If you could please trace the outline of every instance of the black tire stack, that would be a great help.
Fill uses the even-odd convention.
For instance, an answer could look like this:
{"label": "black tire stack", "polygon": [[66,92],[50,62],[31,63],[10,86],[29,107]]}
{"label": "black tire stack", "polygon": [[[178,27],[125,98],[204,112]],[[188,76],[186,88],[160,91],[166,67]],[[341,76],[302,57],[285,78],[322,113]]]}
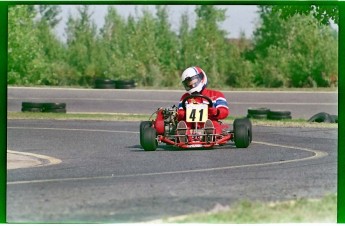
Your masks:
{"label": "black tire stack", "polygon": [[26,102],[22,102],[22,106],[21,111],[24,112],[43,112],[43,103]]}
{"label": "black tire stack", "polygon": [[94,88],[99,89],[115,89],[115,81],[110,79],[106,79],[98,78],[95,81]]}
{"label": "black tire stack", "polygon": [[249,108],[248,111],[247,118],[262,119],[267,119],[268,114],[270,110],[271,109],[265,108]]}
{"label": "black tire stack", "polygon": [[281,119],[292,119],[290,111],[280,110],[271,110],[267,108],[249,108],[248,111],[247,118],[260,119],[283,120]]}
{"label": "black tire stack", "polygon": [[268,119],[274,120],[291,119],[292,119],[291,114],[291,112],[290,111],[278,110],[270,110],[268,114]]}
{"label": "black tire stack", "polygon": [[66,103],[46,103],[28,102],[22,102],[22,107],[21,111],[24,112],[38,112],[57,113],[65,113],[67,112],[66,107]]}
{"label": "black tire stack", "polygon": [[67,112],[66,107],[66,103],[44,103],[43,106],[43,112],[56,113],[65,113]]}
{"label": "black tire stack", "polygon": [[103,78],[96,78],[94,84],[94,88],[99,89],[131,89],[136,87],[135,81],[133,80],[114,80]]}
{"label": "black tire stack", "polygon": [[128,89],[135,88],[136,84],[135,86],[135,81],[133,80],[119,80],[115,81],[116,86],[115,84],[115,87],[118,89]]}

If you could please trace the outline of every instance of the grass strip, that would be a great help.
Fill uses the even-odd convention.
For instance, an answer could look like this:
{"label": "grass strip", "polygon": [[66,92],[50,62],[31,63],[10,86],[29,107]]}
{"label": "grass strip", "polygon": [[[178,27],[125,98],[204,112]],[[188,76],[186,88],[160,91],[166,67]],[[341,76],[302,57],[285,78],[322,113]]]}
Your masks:
{"label": "grass strip", "polygon": [[149,119],[150,115],[140,114],[113,113],[108,113],[110,114],[104,113],[48,113],[26,112],[8,112],[8,119],[12,119],[35,120],[85,120],[108,121],[140,121]]}
{"label": "grass strip", "polygon": [[219,205],[214,207],[214,209],[206,213],[198,213],[184,216],[162,219],[160,223],[207,223],[211,224],[218,223],[226,224],[233,223],[243,223],[247,224],[252,223],[336,223],[337,219],[337,197],[336,193],[331,195],[327,195],[321,199],[309,199],[303,198],[290,201],[270,203],[256,202],[242,201],[235,204],[232,207]]}

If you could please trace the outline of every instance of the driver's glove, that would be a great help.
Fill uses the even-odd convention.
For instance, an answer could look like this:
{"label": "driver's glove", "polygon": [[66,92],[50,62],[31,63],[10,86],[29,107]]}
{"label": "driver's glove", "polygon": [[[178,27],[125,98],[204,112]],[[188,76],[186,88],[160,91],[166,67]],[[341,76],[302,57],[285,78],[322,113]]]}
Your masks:
{"label": "driver's glove", "polygon": [[186,114],[185,110],[181,109],[179,109],[177,113],[178,115],[178,121],[185,120],[185,116]]}
{"label": "driver's glove", "polygon": [[208,109],[208,116],[211,117],[215,117],[219,115],[219,110],[217,108],[213,107],[209,108]]}

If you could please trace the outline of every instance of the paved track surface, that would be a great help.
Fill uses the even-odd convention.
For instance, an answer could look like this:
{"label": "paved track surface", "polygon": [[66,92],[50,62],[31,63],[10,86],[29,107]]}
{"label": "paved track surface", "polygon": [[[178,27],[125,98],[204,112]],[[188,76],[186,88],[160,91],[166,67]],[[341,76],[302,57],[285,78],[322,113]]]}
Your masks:
{"label": "paved track surface", "polygon": [[[8,111],[21,111],[21,103],[26,101],[29,102],[62,102],[67,103],[67,112],[96,112],[119,113],[139,113],[150,114],[159,107],[169,107],[173,105],[177,105],[180,98],[184,92],[183,90],[140,90],[136,89],[130,90],[122,89],[124,90],[112,89],[108,90],[86,89],[70,89],[48,88],[18,88],[10,87],[8,90]],[[235,116],[245,116],[249,107],[265,107],[274,110],[286,110],[291,111],[293,118],[299,118],[308,119],[317,113],[321,112],[325,112],[336,115],[338,114],[338,92],[271,92],[273,91],[262,92],[233,91],[224,93],[230,105],[231,114]]]}
{"label": "paved track surface", "polygon": [[210,150],[197,150],[181,151],[162,144],[156,152],[144,152],[139,145],[138,122],[54,121],[8,120],[8,150],[50,157],[61,161],[60,163],[31,168],[14,169],[8,170],[7,203],[7,222],[42,222],[46,223],[57,222],[108,222],[117,223],[144,222],[166,217],[211,210],[217,205],[230,205],[239,200],[259,200],[264,201],[287,200],[305,197],[316,198],[337,191],[337,129],[295,128],[253,127],[254,141],[248,149],[237,149],[231,144]]}

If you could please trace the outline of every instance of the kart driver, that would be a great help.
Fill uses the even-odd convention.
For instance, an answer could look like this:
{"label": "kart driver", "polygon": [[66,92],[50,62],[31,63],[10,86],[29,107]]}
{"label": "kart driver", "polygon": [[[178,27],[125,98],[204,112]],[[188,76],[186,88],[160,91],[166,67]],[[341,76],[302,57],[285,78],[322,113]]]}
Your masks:
{"label": "kart driver", "polygon": [[[222,123],[217,120],[221,119],[225,119],[229,114],[229,110],[227,101],[223,93],[219,91],[208,89],[206,88],[207,84],[207,77],[204,71],[199,67],[195,66],[187,68],[182,74],[181,77],[182,83],[184,87],[187,92],[182,96],[179,103],[178,112],[178,120],[177,131],[178,135],[186,135],[187,129],[194,129],[195,123],[185,123],[186,116],[186,112],[182,107],[182,100],[186,97],[192,94],[200,94],[208,97],[212,100],[213,106],[208,108],[208,120],[204,123],[198,123],[198,128],[204,128],[206,134],[213,134],[211,133],[221,134],[223,129],[225,125],[221,124]],[[208,104],[208,101],[206,99],[197,97],[188,100],[186,104],[194,102]],[[186,138],[183,139],[179,139],[183,141],[186,142]]]}

